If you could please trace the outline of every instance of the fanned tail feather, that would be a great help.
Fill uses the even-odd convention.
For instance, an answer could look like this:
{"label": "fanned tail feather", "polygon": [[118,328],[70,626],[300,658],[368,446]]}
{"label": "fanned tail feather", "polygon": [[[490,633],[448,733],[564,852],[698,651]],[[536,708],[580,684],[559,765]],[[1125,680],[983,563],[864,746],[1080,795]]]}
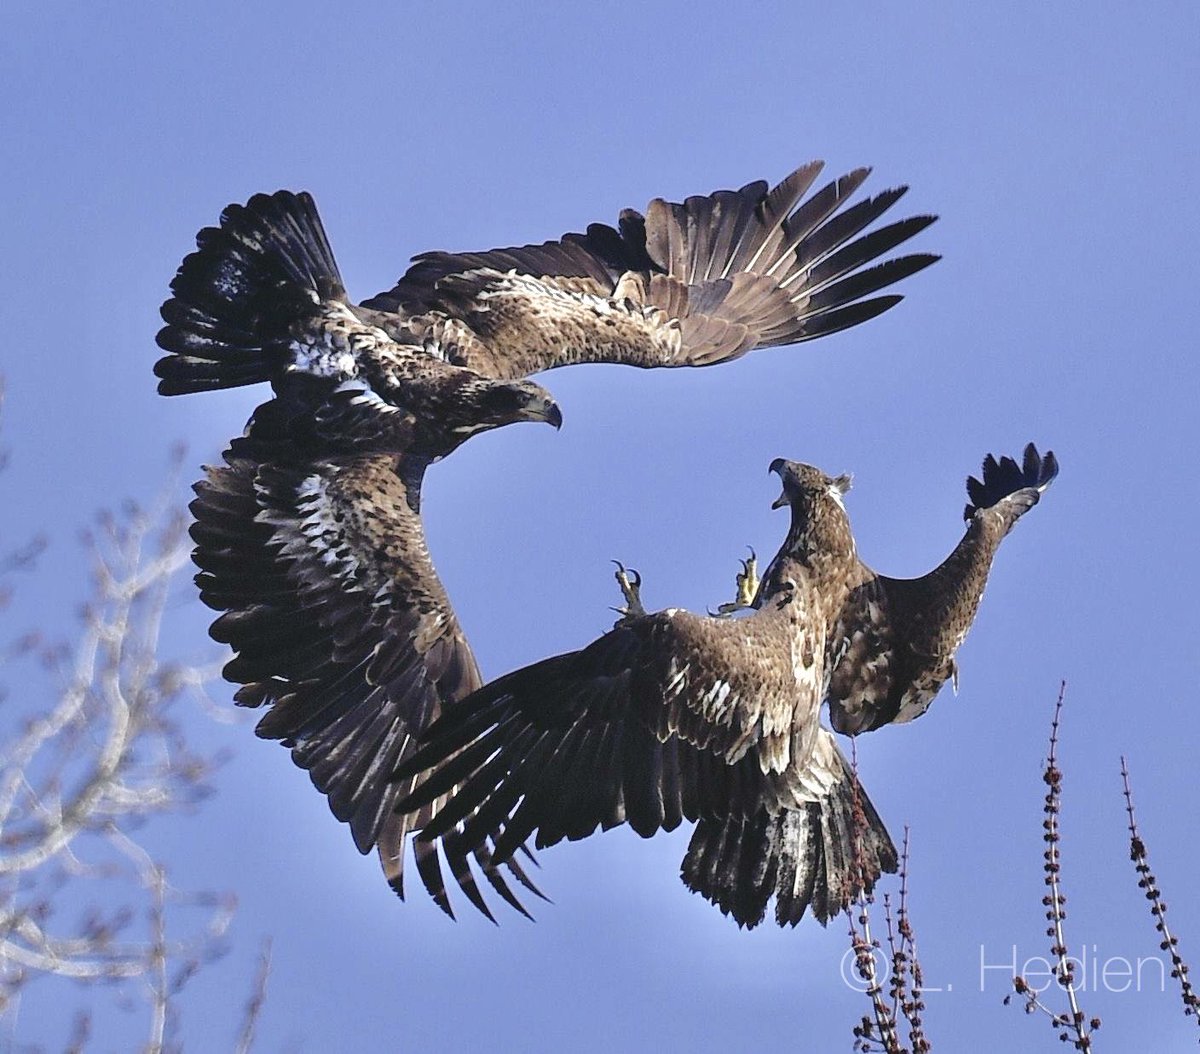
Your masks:
{"label": "fanned tail feather", "polygon": [[167,325],[156,335],[159,346],[169,353],[155,364],[160,394],[171,395],[234,387],[270,380],[279,366],[290,323],[312,314],[323,301],[345,300],[344,287],[312,198],[306,193],[280,192],[255,195],[244,205],[230,204],[221,215],[220,226],[202,229],[196,237],[198,249],[184,259],[172,283],[173,296],[162,305],[161,314]]}
{"label": "fanned tail feather", "polygon": [[897,870],[897,853],[883,824],[864,791],[847,776],[825,799],[772,815],[764,808],[747,817],[734,811],[724,818],[702,818],[695,829],[680,872],[684,883],[747,929],[762,922],[772,895],[775,899],[775,918],[780,926],[797,924],[808,910],[823,926],[864,890],[869,891],[881,873]]}

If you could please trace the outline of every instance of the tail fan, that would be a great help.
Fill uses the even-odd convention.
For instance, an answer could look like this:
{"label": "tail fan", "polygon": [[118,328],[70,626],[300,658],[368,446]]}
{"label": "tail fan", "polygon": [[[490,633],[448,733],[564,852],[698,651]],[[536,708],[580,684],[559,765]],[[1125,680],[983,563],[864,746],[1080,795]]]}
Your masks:
{"label": "tail fan", "polygon": [[824,799],[771,815],[765,808],[748,817],[734,813],[722,818],[704,818],[697,824],[681,869],[683,882],[747,929],[763,921],[770,898],[775,896],[775,917],[780,926],[797,924],[808,909],[823,926],[863,891],[870,892],[881,873],[897,871],[897,852],[878,814],[857,781],[848,773]]}
{"label": "tail fan", "polygon": [[235,387],[269,380],[284,360],[290,323],[313,314],[324,301],[345,301],[344,287],[313,200],[309,194],[279,191],[271,195],[255,195],[244,205],[230,204],[222,214],[219,226],[202,229],[196,237],[198,249],[184,259],[171,285],[173,295],[160,309],[166,325],[157,335],[158,346],[169,353],[155,364],[160,394],[173,395]]}

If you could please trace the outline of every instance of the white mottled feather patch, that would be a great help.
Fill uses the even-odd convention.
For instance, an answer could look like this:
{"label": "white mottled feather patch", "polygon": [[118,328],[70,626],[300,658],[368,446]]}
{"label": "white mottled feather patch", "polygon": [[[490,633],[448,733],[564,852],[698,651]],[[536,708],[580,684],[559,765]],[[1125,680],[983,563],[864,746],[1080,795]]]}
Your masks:
{"label": "white mottled feather patch", "polygon": [[332,378],[336,377],[349,378],[357,374],[357,363],[353,354],[348,350],[334,349],[323,343],[309,343],[294,339],[289,346],[293,356],[293,360],[288,369],[294,372],[301,372],[319,377]]}

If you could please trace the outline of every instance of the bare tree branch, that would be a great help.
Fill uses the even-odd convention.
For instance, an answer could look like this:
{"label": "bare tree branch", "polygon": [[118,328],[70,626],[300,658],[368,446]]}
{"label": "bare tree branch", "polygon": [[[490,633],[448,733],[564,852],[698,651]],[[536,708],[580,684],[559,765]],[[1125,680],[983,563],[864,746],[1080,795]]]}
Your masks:
{"label": "bare tree branch", "polygon": [[[156,1054],[174,1047],[177,994],[197,970],[221,953],[236,902],[232,894],[182,892],[171,886],[165,866],[139,841],[145,820],[192,807],[209,793],[209,777],[218,759],[192,750],[174,717],[181,699],[205,700],[204,687],[216,672],[215,665],[173,663],[162,656],[162,633],[173,581],[189,560],[185,518],[172,497],[175,479],[147,510],[130,504],[120,515],[103,515],[86,539],[92,566],[90,594],[75,641],[69,646],[47,646],[38,634],[27,634],[0,648],[0,665],[10,688],[19,686],[20,696],[4,708],[9,720],[0,730],[0,1012],[17,1007],[24,987],[44,976],[123,986],[146,1011],[145,1053]],[[0,557],[0,588],[9,574],[34,570],[43,543],[35,541]],[[83,1010],[75,1016],[65,1049],[82,1051],[92,1037],[91,1017]],[[255,990],[260,1008],[265,976]]]}
{"label": "bare tree branch", "polygon": [[1138,885],[1151,905],[1150,911],[1160,938],[1160,949],[1169,953],[1172,965],[1171,975],[1180,986],[1185,1016],[1192,1017],[1200,1026],[1200,1000],[1189,978],[1189,969],[1178,948],[1178,938],[1169,928],[1166,917],[1167,905],[1162,899],[1158,881],[1150,868],[1146,846],[1140,834],[1137,824],[1126,758],[1122,755],[1120,763],[1130,840],[1130,856],[1138,876]]}
{"label": "bare tree branch", "polygon": [[250,998],[247,1002],[235,1054],[245,1054],[252,1049],[258,1023],[266,998],[267,988],[272,962],[272,944],[268,938],[264,943],[260,953],[259,966]]}
{"label": "bare tree branch", "polygon": [[1066,688],[1064,680],[1060,686],[1053,714],[1049,744],[1043,775],[1047,790],[1044,800],[1043,839],[1046,845],[1043,864],[1044,882],[1048,890],[1042,901],[1048,926],[1045,934],[1051,938],[1051,952],[1055,960],[1054,979],[1067,996],[1069,1010],[1065,1013],[1055,1012],[1040,999],[1038,991],[1021,975],[1013,976],[1014,992],[1023,998],[1026,1013],[1040,1012],[1048,1018],[1060,1041],[1072,1044],[1075,1050],[1092,1051],[1092,1033],[1100,1028],[1100,1018],[1087,1019],[1079,1004],[1075,976],[1075,962],[1069,954],[1064,928],[1066,896],[1061,887],[1060,826],[1061,800],[1063,774],[1058,764],[1057,751],[1060,724]]}
{"label": "bare tree branch", "polygon": [[883,985],[878,973],[876,956],[880,948],[880,941],[873,936],[870,923],[870,906],[874,901],[873,893],[868,891],[869,881],[862,857],[861,833],[868,828],[862,803],[858,769],[856,744],[851,739],[851,766],[854,793],[852,819],[854,838],[854,870],[859,890],[856,902],[845,907],[856,971],[866,986],[865,991],[871,1001],[873,1017],[864,1015],[853,1029],[854,1050],[866,1053],[877,1048],[888,1054],[906,1054],[900,1042],[894,1005],[889,1006],[884,996]]}

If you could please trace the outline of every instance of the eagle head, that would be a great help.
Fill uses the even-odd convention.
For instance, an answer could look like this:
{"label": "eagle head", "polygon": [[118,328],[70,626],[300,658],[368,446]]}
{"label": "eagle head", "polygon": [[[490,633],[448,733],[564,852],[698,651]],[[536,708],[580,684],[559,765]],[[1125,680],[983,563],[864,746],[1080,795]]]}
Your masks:
{"label": "eagle head", "polygon": [[481,394],[478,407],[481,419],[492,426],[521,421],[542,421],[561,429],[562,412],[548,391],[532,381],[520,380],[488,383]]}
{"label": "eagle head", "polygon": [[847,475],[831,477],[813,466],[777,458],[770,466],[770,471],[779,474],[782,484],[782,492],[771,508],[789,506],[791,510],[791,525],[785,546],[792,556],[807,559],[817,553],[836,558],[855,556],[855,546],[843,498],[851,485],[851,477]]}
{"label": "eagle head", "polygon": [[851,489],[852,477],[848,474],[830,477],[815,467],[807,464],[776,458],[769,467],[769,471],[780,476],[783,488],[781,495],[771,506],[775,509],[788,505],[794,508],[798,505],[806,509],[826,500],[831,500],[844,510],[843,496]]}

